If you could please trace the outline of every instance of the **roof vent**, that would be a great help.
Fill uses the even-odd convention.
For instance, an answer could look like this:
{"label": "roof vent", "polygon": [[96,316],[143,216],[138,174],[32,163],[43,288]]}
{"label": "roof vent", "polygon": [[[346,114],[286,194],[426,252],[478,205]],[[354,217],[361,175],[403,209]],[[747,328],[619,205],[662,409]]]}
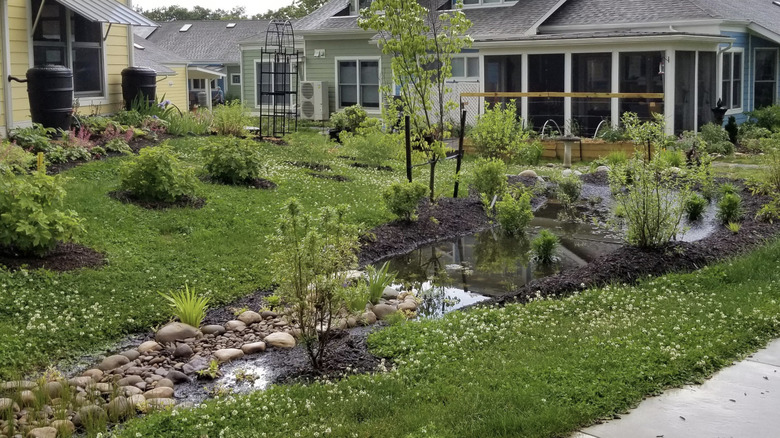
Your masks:
{"label": "roof vent", "polygon": [[135,49],[142,50],[146,49],[141,45],[137,43],[134,43],[133,45]]}
{"label": "roof vent", "polygon": [[236,23],[230,22],[232,23],[227,23],[226,28],[234,28],[236,27]]}
{"label": "roof vent", "polygon": [[192,26],[192,24],[184,24],[179,30],[179,32],[187,32]]}

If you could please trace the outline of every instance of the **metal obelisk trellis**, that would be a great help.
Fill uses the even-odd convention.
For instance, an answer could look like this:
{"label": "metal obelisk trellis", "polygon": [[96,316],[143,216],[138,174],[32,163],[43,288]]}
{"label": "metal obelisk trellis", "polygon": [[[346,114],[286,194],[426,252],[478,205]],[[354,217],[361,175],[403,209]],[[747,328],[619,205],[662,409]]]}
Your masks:
{"label": "metal obelisk trellis", "polygon": [[261,50],[260,62],[258,66],[258,98],[260,106],[260,114],[259,127],[261,136],[270,136],[279,137],[297,130],[298,116],[297,108],[298,72],[300,53],[295,49],[294,32],[291,22],[282,20],[272,20],[266,31],[265,43]]}

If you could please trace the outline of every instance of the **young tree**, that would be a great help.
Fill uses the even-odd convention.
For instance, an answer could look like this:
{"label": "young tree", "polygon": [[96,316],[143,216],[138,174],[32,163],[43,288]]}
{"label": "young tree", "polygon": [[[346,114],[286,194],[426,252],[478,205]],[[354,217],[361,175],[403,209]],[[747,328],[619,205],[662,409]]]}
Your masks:
{"label": "young tree", "polygon": [[[437,11],[435,0],[374,0],[369,8],[362,10],[359,24],[362,29],[378,31],[378,44],[383,53],[392,56],[391,62],[393,81],[399,88],[398,101],[392,99],[389,110],[409,116],[416,146],[423,151],[430,166],[430,199],[434,200],[434,182],[436,162],[445,156],[445,147],[442,140],[450,127],[445,118],[447,111],[458,107],[456,103],[446,99],[448,89],[446,80],[452,77],[452,56],[460,52],[463,48],[471,46],[472,40],[466,33],[472,24],[462,11],[462,3],[458,2],[454,11]],[[382,86],[382,93],[388,97],[393,94],[390,85]]]}
{"label": "young tree", "polygon": [[357,233],[354,226],[347,224],[344,218],[344,209],[325,208],[316,216],[304,214],[300,203],[293,198],[288,204],[280,219],[277,231],[273,239],[273,254],[272,261],[274,280],[282,297],[290,306],[297,325],[301,332],[301,340],[306,348],[313,367],[319,370],[322,366],[324,355],[332,336],[331,324],[343,305],[343,290],[346,280],[346,272],[353,267],[356,261],[355,252],[358,246]]}
{"label": "young tree", "polygon": [[324,4],[328,0],[296,0],[293,4],[274,10],[269,10],[265,13],[261,14],[257,14],[252,17],[254,19],[288,19],[301,18],[313,12]]}

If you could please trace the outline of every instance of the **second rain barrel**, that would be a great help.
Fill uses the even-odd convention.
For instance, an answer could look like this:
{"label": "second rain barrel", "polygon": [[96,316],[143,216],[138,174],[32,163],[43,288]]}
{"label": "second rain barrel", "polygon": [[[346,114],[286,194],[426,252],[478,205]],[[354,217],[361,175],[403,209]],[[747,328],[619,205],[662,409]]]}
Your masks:
{"label": "second rain barrel", "polygon": [[30,105],[31,118],[33,123],[39,123],[46,127],[65,130],[69,130],[71,126],[74,88],[72,71],[65,67],[57,65],[43,65],[31,68],[26,72],[28,94]]}
{"label": "second rain barrel", "polygon": [[153,105],[155,101],[156,89],[156,74],[155,70],[145,67],[128,67],[121,71],[122,79],[122,92],[126,110],[131,110],[133,102],[141,95],[140,99],[146,100],[147,105]]}

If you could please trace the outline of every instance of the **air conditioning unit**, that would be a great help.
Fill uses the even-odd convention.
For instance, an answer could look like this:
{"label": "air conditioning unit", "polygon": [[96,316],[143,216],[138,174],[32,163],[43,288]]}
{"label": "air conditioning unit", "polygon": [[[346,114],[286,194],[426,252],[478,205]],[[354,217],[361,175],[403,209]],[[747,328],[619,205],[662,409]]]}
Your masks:
{"label": "air conditioning unit", "polygon": [[326,120],[329,116],[329,110],[328,89],[327,82],[321,81],[302,81],[300,85],[301,107],[301,118],[308,120]]}

